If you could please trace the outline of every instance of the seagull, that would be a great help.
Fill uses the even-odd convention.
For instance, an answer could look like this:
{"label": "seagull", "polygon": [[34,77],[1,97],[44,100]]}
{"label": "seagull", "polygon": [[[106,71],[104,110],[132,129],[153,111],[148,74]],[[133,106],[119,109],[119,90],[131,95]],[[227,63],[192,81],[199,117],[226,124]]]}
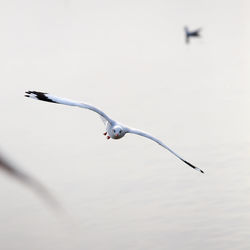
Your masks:
{"label": "seagull", "polygon": [[201,29],[198,29],[193,31],[189,31],[188,27],[184,27],[186,42],[188,45],[190,37],[200,37],[200,33]]}
{"label": "seagull", "polygon": [[1,154],[0,156],[0,169],[2,170],[10,176],[19,181],[30,188],[37,194],[42,198],[46,200],[47,203],[55,208],[59,208],[59,204],[57,202],[47,189],[38,181],[34,178],[29,175],[19,168],[16,167],[8,161]]}
{"label": "seagull", "polygon": [[91,110],[95,112],[100,115],[102,119],[106,126],[106,131],[103,135],[107,136],[107,139],[113,138],[111,139],[120,139],[126,135],[124,134],[130,133],[145,137],[155,142],[173,154],[182,161],[192,168],[202,173],[205,173],[201,169],[193,165],[187,161],[185,160],[172,150],[160,140],[147,133],[137,129],[131,128],[120,123],[112,119],[105,113],[101,110],[89,104],[58,97],[50,94],[41,92],[33,91],[27,91],[25,95],[27,97],[43,101],[60,104],[79,107],[82,108]]}

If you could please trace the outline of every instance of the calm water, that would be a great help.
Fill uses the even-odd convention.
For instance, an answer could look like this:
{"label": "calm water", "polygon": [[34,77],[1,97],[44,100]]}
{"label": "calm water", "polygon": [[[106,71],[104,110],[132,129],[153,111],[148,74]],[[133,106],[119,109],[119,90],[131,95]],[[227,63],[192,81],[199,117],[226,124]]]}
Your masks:
{"label": "calm water", "polygon": [[[249,79],[249,3],[245,1],[180,1],[104,1],[21,1],[4,1],[0,12],[2,36],[0,49],[1,122],[1,150],[12,160],[46,184],[61,203],[65,211],[62,215],[53,211],[28,189],[1,174],[0,181],[1,212],[0,217],[0,247],[7,250],[78,249],[112,250],[121,249],[205,249],[249,249],[250,207],[250,190]],[[103,135],[104,128],[99,116],[89,111],[26,99],[22,96],[26,90],[41,90],[60,96],[89,102],[103,109],[112,117],[124,123],[147,131],[158,137],[183,157],[204,170],[206,174],[202,175],[186,166],[168,152],[152,142],[134,135],[127,135],[124,139],[107,141]],[[203,27],[201,40],[192,40],[190,46],[185,46],[182,28],[185,24],[193,28]]]}

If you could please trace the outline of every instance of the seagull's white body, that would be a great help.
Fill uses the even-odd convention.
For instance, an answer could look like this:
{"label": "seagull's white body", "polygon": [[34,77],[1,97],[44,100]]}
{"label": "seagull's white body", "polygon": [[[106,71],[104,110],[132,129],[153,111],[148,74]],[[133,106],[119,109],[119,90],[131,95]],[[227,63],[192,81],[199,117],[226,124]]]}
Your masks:
{"label": "seagull's white body", "polygon": [[181,157],[173,151],[167,146],[158,139],[145,132],[136,129],[130,128],[127,126],[123,125],[116,121],[112,119],[102,111],[99,109],[89,104],[84,103],[70,100],[51,95],[47,93],[40,92],[34,91],[27,91],[25,96],[28,97],[39,100],[61,104],[72,106],[76,106],[82,108],[88,109],[93,111],[100,115],[102,119],[106,125],[106,129],[105,136],[107,133],[107,138],[118,139],[122,138],[125,134],[130,133],[139,135],[147,138],[154,141],[169,151],[181,160],[194,169],[201,172],[201,173],[205,173],[202,170],[188,162]]}

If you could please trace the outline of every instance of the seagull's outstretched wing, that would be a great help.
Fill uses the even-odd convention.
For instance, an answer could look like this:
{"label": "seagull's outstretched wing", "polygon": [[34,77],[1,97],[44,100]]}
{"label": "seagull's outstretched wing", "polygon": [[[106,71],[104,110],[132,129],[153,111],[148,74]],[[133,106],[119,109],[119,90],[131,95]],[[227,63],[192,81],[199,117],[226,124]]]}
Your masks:
{"label": "seagull's outstretched wing", "polygon": [[72,106],[76,106],[82,108],[88,109],[93,111],[97,113],[111,124],[115,123],[114,122],[112,119],[107,116],[104,112],[97,108],[91,105],[67,99],[54,96],[47,93],[40,92],[34,91],[27,91],[25,95],[27,97],[44,101],[49,102],[67,105]]}
{"label": "seagull's outstretched wing", "polygon": [[46,188],[39,182],[29,175],[27,174],[19,168],[17,168],[10,163],[0,155],[0,169],[4,171],[6,173],[13,178],[14,178],[27,186],[37,193],[40,197],[44,198],[51,206],[52,204],[54,208],[60,208],[59,204]]}
{"label": "seagull's outstretched wing", "polygon": [[142,131],[136,129],[128,128],[127,129],[127,133],[131,133],[139,135],[147,138],[154,141],[169,151],[185,163],[194,169],[201,172],[201,173],[205,173],[200,168],[196,167],[190,163],[185,160],[173,151],[167,146],[159,140],[156,138]]}
{"label": "seagull's outstretched wing", "polygon": [[184,28],[185,34],[185,40],[188,45],[189,42],[189,32],[188,27],[185,26]]}

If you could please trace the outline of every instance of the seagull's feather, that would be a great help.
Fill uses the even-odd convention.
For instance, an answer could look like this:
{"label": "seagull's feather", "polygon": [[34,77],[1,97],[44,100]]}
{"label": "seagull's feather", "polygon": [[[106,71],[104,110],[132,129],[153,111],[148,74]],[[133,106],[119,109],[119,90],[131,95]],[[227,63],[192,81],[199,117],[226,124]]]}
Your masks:
{"label": "seagull's feather", "polygon": [[149,134],[144,132],[140,130],[129,128],[127,128],[127,133],[131,133],[142,136],[154,141],[159,144],[159,145],[163,147],[173,154],[185,163],[194,169],[201,172],[201,173],[205,173],[200,168],[196,167],[190,163],[185,160],[172,150],[162,142],[158,139]]}
{"label": "seagull's feather", "polygon": [[102,116],[100,116],[101,119],[105,126],[107,126],[108,121]]}
{"label": "seagull's feather", "polygon": [[97,108],[89,104],[84,103],[80,102],[74,101],[67,99],[51,95],[50,94],[36,91],[25,91],[26,95],[24,96],[39,100],[47,102],[51,102],[61,104],[78,107],[91,110],[95,112],[101,116],[107,121],[111,124],[115,123],[114,122],[112,119],[107,116],[104,112]]}

